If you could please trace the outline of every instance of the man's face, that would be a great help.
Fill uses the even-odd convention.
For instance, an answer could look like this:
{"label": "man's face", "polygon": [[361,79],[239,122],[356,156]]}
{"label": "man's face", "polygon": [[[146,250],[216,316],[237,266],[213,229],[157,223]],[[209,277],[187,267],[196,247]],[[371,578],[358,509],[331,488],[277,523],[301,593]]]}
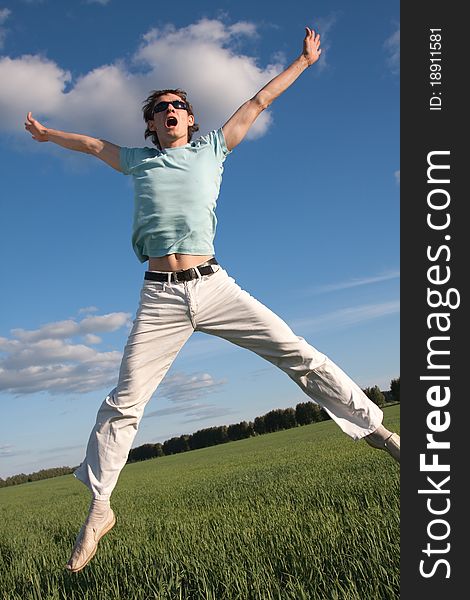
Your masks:
{"label": "man's face", "polygon": [[[153,114],[153,120],[148,122],[149,130],[157,132],[161,147],[168,147],[184,145],[188,142],[188,127],[194,124],[194,116],[188,114],[187,110],[180,108],[175,108],[171,103],[165,109]],[[162,102],[168,102],[175,101],[182,102],[182,99],[177,95],[169,93],[158,97],[155,102],[155,106]]]}

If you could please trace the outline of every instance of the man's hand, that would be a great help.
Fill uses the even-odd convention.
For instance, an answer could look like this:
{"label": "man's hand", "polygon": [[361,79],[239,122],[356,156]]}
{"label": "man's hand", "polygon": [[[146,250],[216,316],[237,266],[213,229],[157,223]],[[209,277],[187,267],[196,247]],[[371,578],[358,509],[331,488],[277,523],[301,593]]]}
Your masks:
{"label": "man's hand", "polygon": [[222,127],[228,149],[231,150],[243,140],[246,134],[258,116],[297,79],[304,70],[316,62],[321,55],[320,42],[320,34],[315,34],[314,30],[306,27],[306,34],[303,43],[303,52],[293,63],[264,86],[254,97],[243,104]]}
{"label": "man's hand", "polygon": [[40,142],[44,142],[49,141],[48,132],[47,128],[38,121],[32,117],[32,113],[28,112],[25,123],[25,129],[30,132],[33,138],[34,139]]}
{"label": "man's hand", "polygon": [[303,50],[302,54],[305,58],[309,66],[313,64],[318,60],[320,56],[322,51],[320,48],[320,34],[315,34],[314,30],[306,26],[306,34],[303,43]]}

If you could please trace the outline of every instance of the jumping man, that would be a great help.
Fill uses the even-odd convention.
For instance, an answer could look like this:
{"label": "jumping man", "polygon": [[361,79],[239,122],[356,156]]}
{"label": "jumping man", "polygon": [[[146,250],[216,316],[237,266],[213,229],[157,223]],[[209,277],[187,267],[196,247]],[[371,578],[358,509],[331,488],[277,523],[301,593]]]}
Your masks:
{"label": "jumping man", "polygon": [[199,129],[187,93],[180,89],[165,89],[152,92],[143,105],[143,115],[146,125],[145,138],[150,137],[155,147],[127,148],[93,137],[46,128],[28,113],[25,127],[36,141],[54,143],[68,149],[93,155],[134,180],[135,204],[132,244],[138,259],[148,263],[135,320],[124,351],[117,384],[102,403],[88,443],[85,459],[74,475],[91,490],[92,500],[87,518],[78,535],[67,569],[72,572],[80,571],[94,557],[99,540],[115,525],[115,515],[110,506],[110,497],[125,464],[146,405],[182,347],[194,331],[216,335],[254,352],[283,370],[311,398],[323,407],[344,432],[354,439],[365,438],[370,445],[387,450],[398,461],[401,444],[398,435],[382,427],[383,413],[337,365],[293,332],[280,318],[238,286],[215,259],[214,242],[216,220],[215,212],[225,158],[244,138],[258,116],[306,70],[321,57],[320,36],[307,26],[301,55],[236,111],[222,127],[192,141],[193,133]]}

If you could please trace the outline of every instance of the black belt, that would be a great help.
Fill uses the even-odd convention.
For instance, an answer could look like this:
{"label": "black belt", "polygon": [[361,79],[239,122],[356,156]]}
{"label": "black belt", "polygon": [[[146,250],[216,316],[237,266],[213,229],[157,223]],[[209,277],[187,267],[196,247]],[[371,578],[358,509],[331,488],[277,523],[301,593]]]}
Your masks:
{"label": "black belt", "polygon": [[197,272],[195,268],[189,268],[189,269],[172,272],[162,272],[146,271],[144,277],[145,280],[149,280],[163,282],[180,282],[192,280],[198,278],[198,270],[200,275],[209,275],[217,271],[211,265],[218,265],[217,259],[213,258],[197,266]]}

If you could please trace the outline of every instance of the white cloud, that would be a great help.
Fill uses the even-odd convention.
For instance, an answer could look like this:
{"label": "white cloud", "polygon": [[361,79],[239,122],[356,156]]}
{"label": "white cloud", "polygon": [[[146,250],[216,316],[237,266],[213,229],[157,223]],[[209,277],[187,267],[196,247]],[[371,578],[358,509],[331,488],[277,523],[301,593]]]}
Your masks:
{"label": "white cloud", "polygon": [[400,170],[398,170],[394,172],[394,174],[395,180],[398,185],[400,185]]}
{"label": "white cloud", "polygon": [[13,446],[11,445],[0,445],[0,456],[3,458],[8,457],[13,455]]}
{"label": "white cloud", "polygon": [[390,280],[399,278],[400,272],[396,270],[373,276],[358,278],[354,278],[344,281],[318,286],[309,291],[310,293],[317,294],[325,293],[335,291],[372,284]]}
{"label": "white cloud", "polygon": [[393,74],[398,74],[400,70],[400,29],[397,29],[384,43],[384,47],[387,53],[387,63]]}
{"label": "white cloud", "polygon": [[208,405],[204,407],[199,407],[186,413],[188,418],[187,418],[182,422],[188,423],[200,421],[204,421],[216,418],[222,417],[236,413],[236,411],[232,409],[218,406]]}
{"label": "white cloud", "polygon": [[93,345],[101,343],[102,339],[100,337],[90,333],[85,335],[84,338],[85,343],[88,344]]}
{"label": "white cloud", "polygon": [[62,339],[98,332],[109,332],[117,330],[129,323],[130,313],[119,312],[98,316],[88,316],[78,322],[71,319],[47,324],[36,330],[13,329],[11,332],[15,338],[25,342],[37,342],[41,340]]}
{"label": "white cloud", "polygon": [[[11,132],[22,132],[25,114],[31,110],[35,117],[53,127],[86,133],[109,139],[119,144],[142,145],[144,129],[141,110],[142,102],[153,88],[180,87],[187,90],[203,133],[222,125],[238,106],[253,95],[283,68],[281,64],[268,65],[264,68],[258,66],[256,59],[237,51],[242,40],[257,35],[256,26],[243,20],[228,26],[221,20],[203,19],[181,29],[170,26],[151,30],[144,35],[140,46],[130,62],[118,59],[112,64],[100,66],[73,80],[68,69],[45,57],[28,55],[12,58],[5,56],[0,59],[0,83],[8,81],[8,85],[0,85],[0,129]],[[251,137],[263,135],[271,120],[270,111],[264,111],[250,131]]]}
{"label": "white cloud", "polygon": [[15,352],[11,354],[2,361],[2,367],[8,369],[15,369],[20,370],[27,368],[31,365],[35,367],[57,363],[72,362],[86,362],[95,358],[96,351],[82,344],[73,344],[67,343],[62,340],[48,339],[21,346]]}
{"label": "white cloud", "polygon": [[157,395],[179,404],[189,402],[213,392],[219,390],[221,386],[225,384],[226,380],[214,380],[210,374],[206,373],[198,373],[190,375],[179,372],[165,378],[158,388]]}
{"label": "white cloud", "polygon": [[156,399],[164,398],[170,401],[170,406],[152,411],[147,413],[143,418],[148,418],[179,414],[187,418],[182,422],[198,421],[231,414],[233,410],[207,403],[196,402],[201,398],[206,398],[210,394],[217,391],[226,384],[226,380],[215,380],[210,374],[201,372],[190,374],[178,372],[165,378],[156,391]]}
{"label": "white cloud", "polygon": [[235,413],[236,412],[232,409],[212,404],[195,403],[182,404],[182,406],[172,406],[162,409],[158,409],[149,413],[144,415],[144,419],[154,417],[161,417],[171,415],[180,414],[186,417],[182,422],[190,422],[203,420]]}
{"label": "white cloud", "polygon": [[60,342],[53,344],[47,344],[40,342],[25,349],[18,354],[0,362],[0,391],[18,394],[25,394],[46,391],[52,394],[67,393],[73,392],[84,393],[110,386],[116,379],[122,353],[116,351],[110,352],[99,352],[82,345],[77,346]]}
{"label": "white cloud", "polygon": [[40,114],[53,115],[59,111],[63,102],[63,91],[66,84],[70,79],[70,74],[56,65],[54,62],[39,56],[26,55],[19,58],[12,59],[8,57],[0,58],[0,126],[3,130],[21,130],[27,110],[33,109]]}
{"label": "white cloud", "polygon": [[316,22],[311,25],[315,32],[320,34],[320,39],[321,43],[320,46],[322,51],[320,58],[316,64],[316,70],[321,71],[329,68],[328,57],[329,51],[331,48],[331,42],[330,33],[341,15],[341,11],[337,11],[325,17],[316,18]]}
{"label": "white cloud", "polygon": [[[46,324],[35,330],[13,329],[10,338],[2,337],[0,343],[0,391],[18,394],[25,394],[46,391],[52,394],[76,392],[83,393],[103,388],[115,383],[122,355],[119,351],[101,351],[91,347],[101,341],[96,332],[104,333],[115,331],[129,324],[130,313],[111,313],[106,315],[88,316],[79,321],[71,319]],[[83,338],[76,342],[74,338]]]}
{"label": "white cloud", "polygon": [[[144,42],[135,56],[136,63],[148,66],[151,70],[147,77],[151,81],[165,82],[164,87],[181,87],[187,90],[195,108],[197,118],[202,130],[209,130],[220,125],[246,100],[252,96],[281,70],[281,64],[268,65],[264,70],[257,66],[255,58],[236,53],[233,46],[239,41],[240,37],[256,35],[256,28],[252,23],[240,22],[227,27],[221,20],[202,19],[196,23],[180,29],[171,26],[161,29],[152,29],[144,37]],[[251,137],[264,134],[270,121],[270,113],[264,112],[251,129]]]}
{"label": "white cloud", "polygon": [[398,313],[400,306],[399,301],[390,301],[377,304],[370,304],[349,308],[341,309],[312,318],[298,319],[292,322],[292,329],[307,332],[315,332],[323,330],[329,330],[340,329],[386,316]]}
{"label": "white cloud", "polygon": [[[114,350],[103,351],[93,347],[103,341],[95,332],[106,333],[118,330],[129,324],[130,313],[117,312],[104,315],[87,316],[80,320],[72,319],[48,323],[35,330],[13,329],[10,337],[0,337],[0,391],[16,394],[47,392],[53,395],[67,393],[85,393],[116,385],[122,352]],[[227,381],[214,379],[209,373],[201,372],[189,374],[178,372],[166,377],[157,389],[157,397],[167,399],[174,406],[152,414],[162,414],[183,413],[187,418],[223,414],[213,404],[201,404],[196,401],[220,389]]]}
{"label": "white cloud", "polygon": [[3,26],[5,22],[8,18],[10,16],[11,12],[8,8],[4,8],[0,9],[0,50],[4,45],[7,32],[6,28]]}
{"label": "white cloud", "polygon": [[124,326],[130,324],[131,313],[118,312],[116,313],[112,313],[99,316],[90,316],[83,319],[79,324],[79,328],[80,334],[98,332],[108,332],[117,330]]}
{"label": "white cloud", "polygon": [[84,307],[79,309],[78,314],[81,314],[98,312],[98,308],[95,306],[87,306],[89,307]]}

